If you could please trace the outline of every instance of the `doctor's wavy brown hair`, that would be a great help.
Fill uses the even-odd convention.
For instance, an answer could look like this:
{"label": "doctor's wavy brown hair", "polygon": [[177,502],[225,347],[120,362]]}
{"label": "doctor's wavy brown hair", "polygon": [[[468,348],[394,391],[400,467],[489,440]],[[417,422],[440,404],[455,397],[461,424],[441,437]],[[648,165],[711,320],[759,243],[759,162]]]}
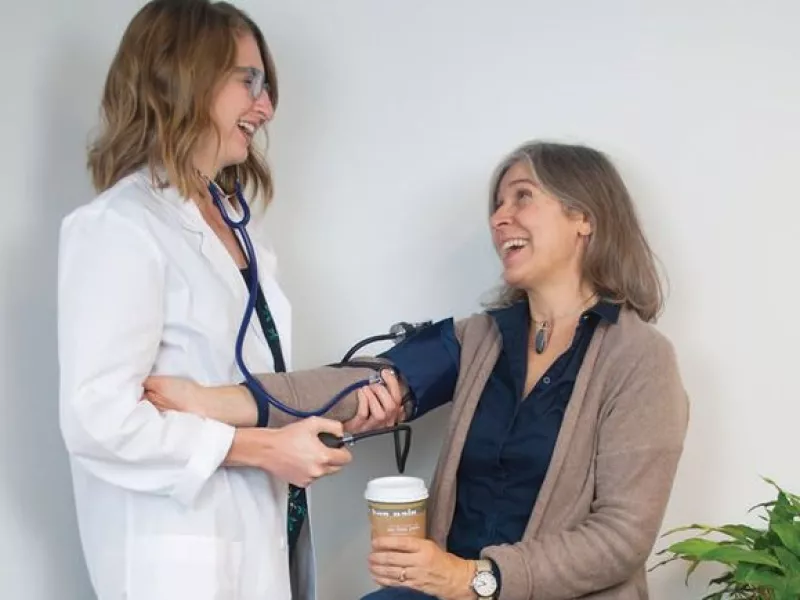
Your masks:
{"label": "doctor's wavy brown hair", "polygon": [[[534,141],[523,144],[506,156],[495,169],[490,186],[490,214],[495,209],[500,182],[509,169],[520,162],[526,165],[542,189],[559,200],[565,211],[576,211],[586,216],[593,226],[583,258],[583,277],[602,298],[634,310],[646,323],[655,321],[663,309],[664,295],[655,258],[640,223],[630,194],[619,172],[605,154],[586,146]],[[526,298],[526,291],[505,285],[491,306],[504,306]]]}
{"label": "doctor's wavy brown hair", "polygon": [[[142,167],[148,166],[157,185],[165,186],[169,180],[187,198],[204,191],[206,186],[192,165],[192,155],[200,138],[215,129],[211,117],[211,107],[218,88],[235,65],[238,36],[250,34],[255,38],[260,51],[272,104],[277,107],[278,89],[274,63],[262,32],[246,14],[229,3],[204,0],[152,0],[137,13],[128,26],[108,72],[101,103],[101,130],[89,149],[87,161],[95,189],[100,193]],[[217,176],[218,183],[228,192],[232,191],[236,178],[269,203],[273,189],[271,173],[265,159],[251,147],[247,160],[242,164],[225,168]],[[159,180],[159,173],[165,174],[167,181]]]}

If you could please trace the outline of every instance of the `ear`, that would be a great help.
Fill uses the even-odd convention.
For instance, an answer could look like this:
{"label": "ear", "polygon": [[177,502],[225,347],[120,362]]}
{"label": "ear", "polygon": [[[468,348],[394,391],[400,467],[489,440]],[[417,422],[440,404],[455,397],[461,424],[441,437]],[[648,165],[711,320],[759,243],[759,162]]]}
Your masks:
{"label": "ear", "polygon": [[580,237],[586,237],[590,236],[593,232],[593,227],[591,222],[589,218],[586,214],[582,213],[576,213],[574,216],[577,226],[577,232]]}

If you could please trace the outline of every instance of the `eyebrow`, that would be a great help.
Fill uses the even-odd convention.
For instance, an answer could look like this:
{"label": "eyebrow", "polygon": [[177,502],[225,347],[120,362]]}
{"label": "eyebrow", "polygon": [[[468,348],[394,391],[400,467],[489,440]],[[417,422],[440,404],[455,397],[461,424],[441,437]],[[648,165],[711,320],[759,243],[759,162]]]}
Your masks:
{"label": "eyebrow", "polygon": [[539,184],[533,180],[529,178],[519,178],[521,179],[516,179],[509,182],[507,185],[510,186],[519,184],[524,183],[537,187],[539,186]]}

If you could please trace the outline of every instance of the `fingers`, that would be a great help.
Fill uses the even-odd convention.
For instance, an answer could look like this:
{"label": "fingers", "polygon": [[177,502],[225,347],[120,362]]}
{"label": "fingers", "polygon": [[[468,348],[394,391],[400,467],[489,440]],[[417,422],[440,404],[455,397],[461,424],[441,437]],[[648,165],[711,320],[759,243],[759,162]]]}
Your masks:
{"label": "fingers", "polygon": [[386,369],[381,372],[381,376],[391,396],[396,404],[401,405],[403,396],[399,381],[394,371],[390,369]]}
{"label": "fingers", "polygon": [[323,449],[320,457],[320,461],[326,475],[332,473],[331,469],[336,469],[351,462],[353,456],[347,448],[328,448],[318,439],[317,435],[322,432],[330,433],[340,437],[344,435],[344,427],[340,422],[318,417],[310,417],[305,421],[316,439],[317,444]]}
{"label": "fingers", "polygon": [[355,418],[358,418],[362,422],[366,420],[369,416],[369,397],[364,390],[368,389],[363,387],[357,390],[358,404],[357,412]]}
{"label": "fingers", "polygon": [[407,586],[415,580],[415,569],[413,568],[394,566],[376,566],[370,565],[370,572],[375,582],[382,586],[388,587]]}
{"label": "fingers", "polygon": [[398,553],[406,553],[420,551],[424,541],[410,536],[384,536],[382,537],[377,537],[372,540],[372,550],[374,554],[385,552]]}
{"label": "fingers", "polygon": [[326,474],[331,474],[330,468],[338,470],[342,466],[349,464],[352,460],[352,454],[347,448],[333,449],[325,449],[329,450],[323,460],[324,465],[327,471]]}
{"label": "fingers", "polygon": [[370,413],[370,417],[379,423],[383,423],[386,419],[387,416],[386,411],[377,394],[375,388],[383,389],[382,386],[370,386],[369,388],[365,388],[365,396],[367,394]]}
{"label": "fingers", "polygon": [[364,391],[365,388],[361,388],[357,390],[358,405],[356,415],[348,421],[344,423],[344,429],[349,432],[354,433],[362,432],[369,416],[369,401],[368,397]]}
{"label": "fingers", "polygon": [[383,418],[381,420],[383,425],[394,425],[396,421],[400,406],[399,402],[397,402],[388,388],[382,385],[375,385],[372,390],[380,404],[384,414]]}
{"label": "fingers", "polygon": [[372,552],[369,556],[368,561],[371,566],[382,567],[406,567],[415,566],[416,564],[413,553],[391,552]]}
{"label": "fingers", "polygon": [[158,391],[162,384],[162,376],[149,376],[144,380],[143,385],[143,389],[150,391]]}
{"label": "fingers", "polygon": [[144,392],[142,399],[148,401],[153,405],[160,411],[170,410],[170,405],[163,396],[158,393],[154,391],[149,390]]}

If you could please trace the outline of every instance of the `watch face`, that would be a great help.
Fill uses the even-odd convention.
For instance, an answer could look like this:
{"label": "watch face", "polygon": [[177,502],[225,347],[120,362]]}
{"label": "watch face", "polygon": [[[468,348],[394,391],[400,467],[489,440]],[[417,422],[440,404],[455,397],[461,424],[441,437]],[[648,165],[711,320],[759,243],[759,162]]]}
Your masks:
{"label": "watch face", "polygon": [[497,582],[493,574],[490,572],[482,571],[484,572],[478,572],[473,580],[473,588],[480,597],[489,597],[493,595],[497,588]]}

